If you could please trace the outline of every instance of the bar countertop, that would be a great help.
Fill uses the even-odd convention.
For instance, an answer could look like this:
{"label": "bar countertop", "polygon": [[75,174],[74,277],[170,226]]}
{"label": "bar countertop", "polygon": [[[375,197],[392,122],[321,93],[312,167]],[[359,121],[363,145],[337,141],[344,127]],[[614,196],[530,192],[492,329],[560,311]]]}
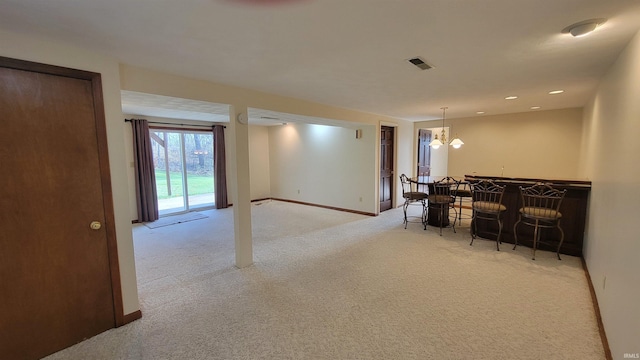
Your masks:
{"label": "bar countertop", "polygon": [[492,180],[498,183],[507,183],[519,185],[532,185],[539,182],[549,183],[565,188],[585,188],[589,189],[591,186],[591,181],[582,179],[553,179],[531,178],[515,177],[493,176],[489,176],[472,174],[464,176],[467,181],[486,180]]}

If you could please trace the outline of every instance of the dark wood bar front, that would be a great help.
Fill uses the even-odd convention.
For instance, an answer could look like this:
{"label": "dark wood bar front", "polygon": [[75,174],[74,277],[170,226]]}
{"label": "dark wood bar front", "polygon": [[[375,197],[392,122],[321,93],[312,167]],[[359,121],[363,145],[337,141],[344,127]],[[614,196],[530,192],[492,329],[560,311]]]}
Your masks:
{"label": "dark wood bar front", "polygon": [[[590,181],[514,178],[470,175],[466,175],[465,179],[471,182],[481,180],[492,180],[497,184],[506,186],[503,202],[507,209],[503,219],[504,223],[501,242],[514,243],[513,225],[518,221],[518,211],[522,205],[519,190],[519,186],[531,186],[538,182],[550,183],[554,188],[567,191],[560,209],[562,216],[560,223],[565,235],[564,241],[559,253],[575,256],[582,256],[583,240],[585,228],[587,207],[591,185]],[[478,236],[494,240],[496,236],[488,233],[497,233],[498,226],[495,221],[478,220]],[[533,247],[533,228],[529,226],[518,226],[518,244],[529,247]],[[560,238],[558,229],[543,229],[541,235],[541,241],[553,241],[556,245]],[[555,252],[555,247],[542,243],[537,248]]]}

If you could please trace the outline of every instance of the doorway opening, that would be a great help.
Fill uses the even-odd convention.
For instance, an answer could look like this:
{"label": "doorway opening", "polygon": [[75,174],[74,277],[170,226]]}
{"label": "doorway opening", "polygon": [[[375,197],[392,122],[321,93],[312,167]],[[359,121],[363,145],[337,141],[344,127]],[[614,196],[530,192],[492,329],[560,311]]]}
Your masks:
{"label": "doorway opening", "polygon": [[391,209],[393,205],[393,194],[394,184],[393,180],[394,158],[394,127],[385,126],[381,126],[380,139],[380,191],[380,212],[381,212]]}
{"label": "doorway opening", "polygon": [[159,215],[163,216],[187,212],[197,209],[213,208],[215,204],[214,184],[213,143],[213,133],[209,131],[187,130],[159,128],[151,128],[150,133],[155,171]]}
{"label": "doorway opening", "polygon": [[425,177],[429,177],[431,174],[431,149],[429,145],[432,139],[432,131],[428,129],[419,129],[418,134],[418,153],[417,176],[420,178]]}
{"label": "doorway opening", "polygon": [[[448,175],[448,157],[449,145],[442,146],[437,149],[433,149],[428,146],[432,138],[432,134],[440,134],[443,130],[443,128],[425,128],[418,131],[418,176],[422,179],[439,179]],[[446,137],[449,138],[449,128],[445,127],[444,129]]]}

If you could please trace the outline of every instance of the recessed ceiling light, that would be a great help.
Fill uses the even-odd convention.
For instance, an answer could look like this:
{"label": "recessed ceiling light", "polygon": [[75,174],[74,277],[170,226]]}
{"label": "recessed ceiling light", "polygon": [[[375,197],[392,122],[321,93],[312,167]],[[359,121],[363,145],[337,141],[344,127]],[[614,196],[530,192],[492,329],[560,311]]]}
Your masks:
{"label": "recessed ceiling light", "polygon": [[607,20],[603,18],[598,18],[596,19],[590,19],[578,22],[568,26],[562,30],[562,33],[569,33],[575,37],[579,37],[584,36],[594,31],[597,27],[602,25]]}
{"label": "recessed ceiling light", "polygon": [[504,98],[507,100],[513,100],[518,98],[518,96],[509,96]]}
{"label": "recessed ceiling light", "polygon": [[540,106],[533,106],[529,109],[533,110],[537,110],[541,108]]}
{"label": "recessed ceiling light", "polygon": [[476,114],[481,115],[486,113],[483,111],[477,111]]}
{"label": "recessed ceiling light", "polygon": [[560,94],[564,92],[564,90],[553,90],[555,91],[551,91],[547,94],[553,95],[556,94]]}

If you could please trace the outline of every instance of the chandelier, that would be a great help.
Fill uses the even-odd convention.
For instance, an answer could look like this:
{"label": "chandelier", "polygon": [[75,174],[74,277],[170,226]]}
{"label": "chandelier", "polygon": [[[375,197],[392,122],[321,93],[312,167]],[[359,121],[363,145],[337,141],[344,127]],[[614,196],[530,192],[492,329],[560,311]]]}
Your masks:
{"label": "chandelier", "polygon": [[[434,140],[429,143],[429,146],[434,149],[438,149],[442,145],[446,144],[447,141],[445,133],[445,116],[447,107],[442,107],[443,112],[442,121],[442,130],[439,139],[436,133]],[[452,147],[456,149],[460,148],[464,143],[457,136],[453,139],[449,143]]]}

